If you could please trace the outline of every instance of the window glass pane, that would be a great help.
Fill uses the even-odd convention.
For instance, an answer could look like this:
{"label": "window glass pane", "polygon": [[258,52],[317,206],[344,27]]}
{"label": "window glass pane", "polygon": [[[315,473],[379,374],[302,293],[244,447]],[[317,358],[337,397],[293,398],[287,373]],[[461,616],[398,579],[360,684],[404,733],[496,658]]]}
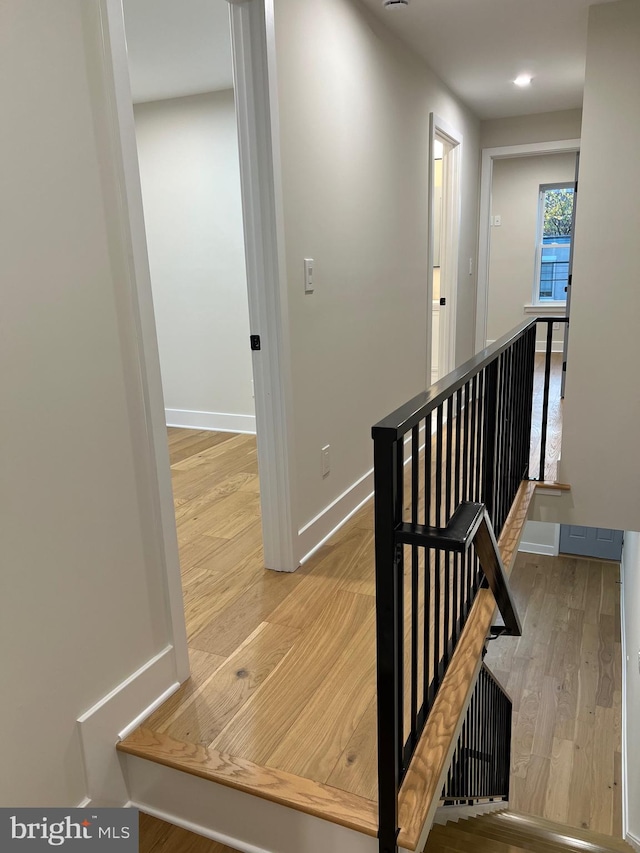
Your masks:
{"label": "window glass pane", "polygon": [[541,254],[539,301],[565,301],[568,281],[574,192],[573,188],[557,188],[555,189],[546,189],[543,194],[543,228]]}

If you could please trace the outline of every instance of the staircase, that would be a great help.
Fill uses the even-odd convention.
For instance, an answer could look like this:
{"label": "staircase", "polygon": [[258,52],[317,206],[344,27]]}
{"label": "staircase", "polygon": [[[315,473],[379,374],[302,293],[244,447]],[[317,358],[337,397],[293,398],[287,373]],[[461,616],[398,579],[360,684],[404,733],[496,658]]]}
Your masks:
{"label": "staircase", "polygon": [[584,853],[633,853],[632,848],[622,840],[585,830],[554,823],[537,817],[525,816],[509,812],[501,812],[433,826],[424,853],[524,853],[529,850],[538,853],[559,853],[563,851],[580,851]]}

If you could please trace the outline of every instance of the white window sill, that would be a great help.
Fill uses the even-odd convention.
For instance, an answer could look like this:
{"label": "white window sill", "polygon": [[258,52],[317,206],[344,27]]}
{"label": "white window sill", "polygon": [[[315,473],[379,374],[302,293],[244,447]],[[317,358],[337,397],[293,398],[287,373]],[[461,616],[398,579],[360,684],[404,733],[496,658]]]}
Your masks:
{"label": "white window sill", "polygon": [[538,305],[530,304],[524,304],[524,314],[531,314],[541,316],[566,316],[566,302],[546,302]]}

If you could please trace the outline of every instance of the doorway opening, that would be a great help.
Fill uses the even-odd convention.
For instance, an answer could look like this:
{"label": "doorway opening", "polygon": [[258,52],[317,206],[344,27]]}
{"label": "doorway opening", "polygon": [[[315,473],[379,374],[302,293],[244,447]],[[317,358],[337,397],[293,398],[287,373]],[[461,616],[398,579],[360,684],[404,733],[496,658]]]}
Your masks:
{"label": "doorway opening", "polygon": [[427,384],[432,384],[448,374],[455,367],[455,349],[460,207],[460,160],[462,136],[436,115],[431,114],[430,179],[430,217],[428,265],[429,275],[428,287],[429,299],[429,335]]}

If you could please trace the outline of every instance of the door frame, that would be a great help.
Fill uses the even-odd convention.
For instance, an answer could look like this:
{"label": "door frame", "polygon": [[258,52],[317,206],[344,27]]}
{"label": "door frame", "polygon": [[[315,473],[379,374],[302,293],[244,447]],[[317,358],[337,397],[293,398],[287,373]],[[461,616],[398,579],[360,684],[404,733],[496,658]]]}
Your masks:
{"label": "door frame", "polygon": [[[265,565],[276,570],[293,571],[299,566],[297,532],[293,524],[295,500],[290,368],[280,172],[277,132],[277,105],[274,69],[275,43],[272,0],[229,0],[234,64],[251,333],[261,335],[262,350],[252,353],[253,361]],[[149,454],[148,463],[158,484],[154,525],[165,569],[168,617],[176,656],[177,676],[181,682],[190,674],[163,397],[144,219],[122,0],[99,0],[103,43],[104,85],[110,107],[107,130],[118,172],[116,191],[129,261],[128,274],[137,331],[138,357],[147,426]]]}
{"label": "door frame", "polygon": [[445,341],[440,340],[440,353],[444,355],[447,374],[455,365],[457,293],[458,286],[459,250],[461,212],[461,172],[463,137],[461,133],[436,113],[431,112],[429,119],[429,165],[428,210],[429,220],[427,248],[427,303],[428,323],[426,371],[426,388],[431,384],[433,292],[434,228],[434,203],[435,175],[434,160],[436,136],[442,138],[451,146],[447,162],[443,161],[443,179],[442,257],[451,261],[441,268],[441,291],[446,297],[448,310],[445,314],[445,323],[441,325],[441,332],[444,325]]}
{"label": "door frame", "polygon": [[561,153],[579,152],[581,139],[568,139],[564,140],[487,148],[482,150],[479,219],[479,238],[475,338],[475,351],[479,352],[486,347],[486,338],[488,319],[488,297],[491,230],[490,223],[492,195],[492,185],[494,160]]}

